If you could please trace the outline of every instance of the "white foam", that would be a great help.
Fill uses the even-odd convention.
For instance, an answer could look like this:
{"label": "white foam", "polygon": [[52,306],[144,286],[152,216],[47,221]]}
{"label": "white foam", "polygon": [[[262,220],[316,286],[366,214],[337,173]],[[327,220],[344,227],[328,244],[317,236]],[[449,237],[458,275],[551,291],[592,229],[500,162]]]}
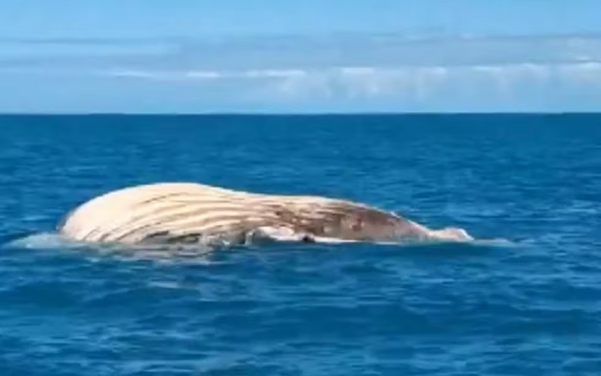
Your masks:
{"label": "white foam", "polygon": [[[207,244],[200,243],[194,244],[140,244],[136,245],[106,244],[97,244],[74,241],[55,233],[38,233],[14,240],[4,245],[4,247],[11,248],[46,250],[84,250],[107,255],[121,255],[135,258],[154,259],[167,261],[180,258],[201,260],[219,249],[227,249],[231,247],[227,242],[217,242],[213,239]],[[490,247],[509,247],[517,245],[506,239],[479,239],[456,241],[458,240],[432,239],[414,239],[403,241],[369,242],[325,237],[311,237],[315,243],[322,244],[337,245],[353,243],[358,243],[400,247],[428,246],[446,244],[459,244]],[[279,233],[272,239],[277,243],[302,243],[297,236],[293,236],[287,233]],[[252,240],[245,245],[250,246],[260,246],[260,239],[255,245],[251,238],[246,240]]]}
{"label": "white foam", "polygon": [[374,241],[366,242],[333,238],[314,237],[316,243],[331,244],[362,243],[391,246],[424,246],[444,244],[455,244],[462,245],[460,244],[479,246],[497,246],[502,247],[515,246],[517,245],[509,240],[500,238],[498,239],[474,239],[464,240],[442,239],[417,239],[394,241]]}
{"label": "white foam", "polygon": [[5,244],[4,247],[9,248],[36,249],[46,249],[69,248],[81,247],[81,244],[65,238],[55,233],[39,233],[30,235],[17,239],[11,241]]}

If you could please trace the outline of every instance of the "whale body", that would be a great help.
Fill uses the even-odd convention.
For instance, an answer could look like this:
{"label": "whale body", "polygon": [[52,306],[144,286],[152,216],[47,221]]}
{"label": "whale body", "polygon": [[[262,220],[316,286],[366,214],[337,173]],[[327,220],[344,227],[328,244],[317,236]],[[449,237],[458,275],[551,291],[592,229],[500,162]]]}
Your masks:
{"label": "whale body", "polygon": [[288,195],[277,195],[246,192],[195,183],[175,182],[150,184],[124,188],[106,193],[85,202],[66,215],[57,228],[60,234],[70,239],[83,242],[128,244],[163,243],[242,245],[263,240],[272,241],[314,242],[329,241],[389,242],[421,241],[426,240],[464,241],[473,239],[462,229],[449,227],[441,230],[433,230],[403,217],[365,204],[342,199],[314,196]]}

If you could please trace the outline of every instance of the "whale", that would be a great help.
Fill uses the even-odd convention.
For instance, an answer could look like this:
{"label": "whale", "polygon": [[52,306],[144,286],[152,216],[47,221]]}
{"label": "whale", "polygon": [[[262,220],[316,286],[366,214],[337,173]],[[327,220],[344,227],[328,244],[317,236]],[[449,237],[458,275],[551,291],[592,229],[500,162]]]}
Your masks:
{"label": "whale", "polygon": [[341,198],[312,195],[273,194],[245,191],[191,182],[161,182],[126,187],[103,193],[82,203],[66,214],[57,226],[58,233],[63,237],[80,242],[122,244],[200,244],[215,246],[245,245],[264,242],[385,242],[389,243],[435,241],[468,241],[474,239],[463,229],[452,226],[434,230],[397,214],[363,203]]}

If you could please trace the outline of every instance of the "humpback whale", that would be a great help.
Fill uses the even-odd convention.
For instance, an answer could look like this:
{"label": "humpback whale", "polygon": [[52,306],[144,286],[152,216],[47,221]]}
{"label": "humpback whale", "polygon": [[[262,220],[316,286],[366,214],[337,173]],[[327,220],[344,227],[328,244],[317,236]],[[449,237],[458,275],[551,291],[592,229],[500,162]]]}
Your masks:
{"label": "humpback whale", "polygon": [[59,234],[72,240],[97,243],[138,244],[155,243],[166,244],[244,245],[262,241],[321,242],[351,241],[364,242],[405,242],[431,240],[438,241],[466,241],[474,239],[462,229],[450,227],[434,230],[393,213],[361,203],[344,199],[316,196],[264,194],[241,191],[196,183],[180,182],[166,182],[141,185],[114,190],[86,201],[67,214],[57,227]]}

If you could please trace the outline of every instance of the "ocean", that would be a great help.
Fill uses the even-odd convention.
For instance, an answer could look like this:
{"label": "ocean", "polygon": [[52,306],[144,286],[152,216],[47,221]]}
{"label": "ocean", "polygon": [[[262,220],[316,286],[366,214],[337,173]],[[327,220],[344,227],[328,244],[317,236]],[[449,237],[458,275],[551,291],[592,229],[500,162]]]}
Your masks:
{"label": "ocean", "polygon": [[[0,116],[0,375],[464,375],[599,375],[601,366],[601,114],[416,115],[237,116],[233,115],[173,116],[102,115],[76,116]],[[503,239],[499,244],[432,244],[428,245],[316,244],[239,248],[185,257],[97,247],[68,247],[55,233],[55,227],[74,206],[102,193],[127,186],[164,181],[189,181],[249,191],[282,194],[311,194],[355,200],[398,213],[430,227],[460,226],[478,239]]]}

